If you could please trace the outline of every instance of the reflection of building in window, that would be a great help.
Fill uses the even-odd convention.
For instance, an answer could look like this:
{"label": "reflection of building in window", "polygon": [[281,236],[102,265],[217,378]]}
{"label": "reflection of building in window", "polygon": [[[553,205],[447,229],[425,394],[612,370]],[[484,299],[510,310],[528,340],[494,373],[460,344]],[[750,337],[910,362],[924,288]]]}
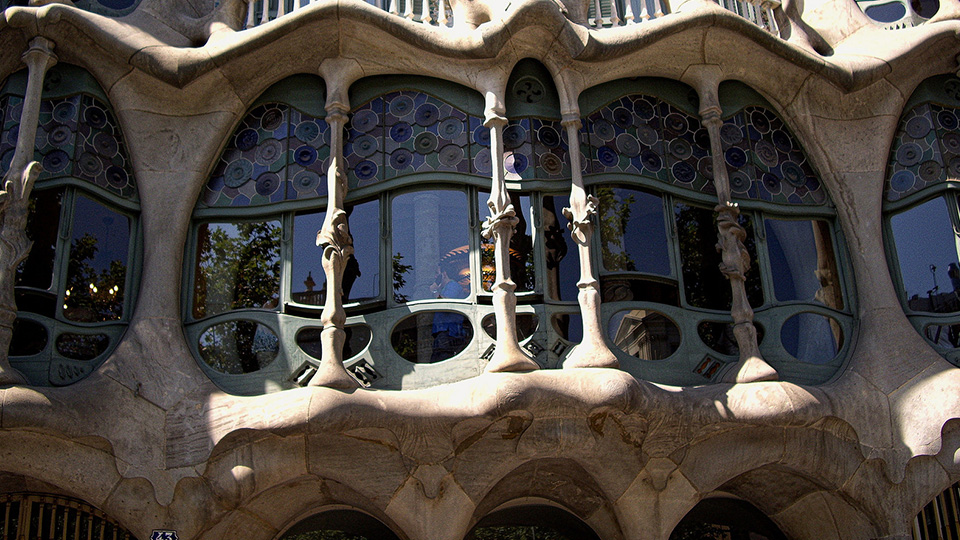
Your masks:
{"label": "reflection of building in window", "polygon": [[955,363],[960,360],[960,243],[957,232],[960,228],[960,214],[954,179],[960,178],[960,126],[957,114],[960,109],[960,100],[953,90],[956,86],[955,77],[939,76],[927,80],[918,87],[910,106],[903,112],[890,154],[884,197],[884,209],[887,215],[887,240],[892,249],[888,250],[889,262],[905,311],[916,328],[948,359]]}
{"label": "reflection of building in window", "polygon": [[675,324],[659,313],[640,310],[634,310],[623,316],[614,336],[614,345],[630,355],[641,359],[658,360],[669,357],[678,347],[680,340],[680,335]]}

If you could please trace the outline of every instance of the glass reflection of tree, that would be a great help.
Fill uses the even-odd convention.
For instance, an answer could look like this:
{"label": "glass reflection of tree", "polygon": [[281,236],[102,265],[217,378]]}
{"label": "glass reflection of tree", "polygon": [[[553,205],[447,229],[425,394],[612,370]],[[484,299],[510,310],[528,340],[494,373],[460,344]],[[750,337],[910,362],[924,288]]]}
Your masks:
{"label": "glass reflection of tree", "polygon": [[[675,206],[675,220],[683,271],[684,287],[688,303],[697,307],[722,310],[730,309],[732,295],[730,286],[719,268],[721,257],[716,248],[717,240],[716,214],[709,210],[678,203]],[[747,232],[744,242],[752,262],[750,270],[746,273],[746,292],[751,306],[759,306],[764,303],[762,285],[756,263],[757,259],[751,220],[746,215],[740,214],[739,223]]]}
{"label": "glass reflection of tree", "polygon": [[69,256],[69,269],[65,293],[64,316],[71,320],[82,322],[97,322],[120,319],[122,313],[126,267],[126,263],[118,259],[111,260],[108,266],[98,271],[93,265],[99,251],[99,240],[94,234],[86,233],[81,237],[74,239],[71,244]]}
{"label": "glass reflection of tree", "polygon": [[624,233],[629,223],[631,212],[631,206],[635,201],[635,197],[631,195],[625,198],[618,196],[614,188],[606,187],[601,187],[596,189],[596,194],[599,200],[601,245],[603,267],[608,270],[636,271],[636,265],[624,245]]}
{"label": "glass reflection of tree", "polygon": [[394,301],[398,303],[405,303],[409,301],[409,296],[400,292],[406,285],[406,275],[413,269],[412,265],[407,265],[402,263],[403,255],[399,253],[394,253],[392,260],[393,282],[393,289]]}
{"label": "glass reflection of tree", "polygon": [[[222,225],[212,224],[201,226],[199,230],[196,281],[194,293],[194,316],[198,318],[240,308],[275,308],[277,303],[279,292],[281,230],[278,222],[253,222]],[[228,227],[237,231],[232,234],[228,231]]]}
{"label": "glass reflection of tree", "polygon": [[470,540],[568,540],[568,537],[553,529],[544,527],[534,526],[495,526],[478,528],[469,536]]}

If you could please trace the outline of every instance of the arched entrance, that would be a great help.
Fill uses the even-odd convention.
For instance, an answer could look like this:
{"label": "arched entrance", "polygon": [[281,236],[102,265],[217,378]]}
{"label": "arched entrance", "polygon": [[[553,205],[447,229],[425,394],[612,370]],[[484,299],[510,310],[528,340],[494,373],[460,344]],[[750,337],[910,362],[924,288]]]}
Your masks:
{"label": "arched entrance", "polygon": [[600,540],[594,531],[581,520],[569,512],[556,507],[545,505],[524,505],[505,509],[493,512],[480,520],[474,528],[466,535],[465,540]]}
{"label": "arched entrance", "polygon": [[136,540],[134,536],[117,522],[95,508],[78,500],[52,495],[15,493],[17,494],[0,494],[0,538],[7,540],[29,539],[34,540],[95,540]]}
{"label": "arched entrance", "polygon": [[726,498],[712,498],[701,501],[679,522],[670,536],[670,540],[786,540],[786,538],[774,522],[750,503],[738,499]]}
{"label": "arched entrance", "polygon": [[318,513],[304,519],[288,529],[279,540],[399,540],[396,534],[380,521],[370,515],[354,510],[329,510]]}

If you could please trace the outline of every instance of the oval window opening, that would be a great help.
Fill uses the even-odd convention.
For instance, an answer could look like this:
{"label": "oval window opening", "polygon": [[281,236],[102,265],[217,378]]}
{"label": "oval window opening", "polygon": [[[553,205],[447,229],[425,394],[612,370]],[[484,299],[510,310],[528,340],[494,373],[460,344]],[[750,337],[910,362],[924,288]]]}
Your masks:
{"label": "oval window opening", "polygon": [[555,331],[559,334],[562,339],[575,344],[582,342],[582,319],[579,313],[573,314],[558,314],[552,316],[551,321]]}
{"label": "oval window opening", "polygon": [[942,325],[932,324],[924,327],[924,335],[932,344],[949,349],[960,347],[960,325]]}
{"label": "oval window opening", "polygon": [[615,346],[627,354],[645,360],[661,360],[669,357],[679,348],[681,337],[679,329],[673,321],[661,313],[654,311],[638,309],[617,312],[611,318],[609,326],[609,336]]}
{"label": "oval window opening", "polygon": [[802,362],[814,364],[826,364],[835,358],[843,343],[842,331],[838,322],[828,316],[805,312],[793,316],[786,320],[781,329],[781,342],[788,353]]}
{"label": "oval window opening", "polygon": [[[344,329],[346,334],[343,352],[343,358],[346,360],[352,358],[361,352],[370,343],[372,336],[370,328],[364,325],[349,326]],[[298,332],[296,339],[297,345],[307,354],[316,359],[322,359],[321,334],[323,328],[304,328]]]}
{"label": "oval window opening", "polygon": [[235,320],[212,325],[203,332],[199,339],[199,353],[205,363],[219,372],[229,374],[240,374],[258,371],[271,363],[279,353],[279,342],[275,333],[265,325],[249,320]]}
{"label": "oval window opening", "polygon": [[[719,353],[732,356],[739,356],[739,347],[733,330],[734,326],[732,323],[708,321],[705,321],[698,324],[698,334],[703,342],[710,348]],[[754,326],[757,332],[757,345],[761,344],[764,336],[764,331],[761,325],[754,321]]]}
{"label": "oval window opening", "polygon": [[865,11],[868,17],[878,22],[885,23],[891,23],[901,20],[906,14],[906,8],[901,2],[890,2],[884,4],[876,5],[868,7]]}
{"label": "oval window opening", "polygon": [[[532,313],[516,313],[517,333],[517,339],[521,342],[531,336],[537,330],[539,322],[537,315]],[[485,333],[492,339],[496,339],[497,335],[496,321],[495,314],[489,314],[482,319],[481,325]]]}
{"label": "oval window opening", "polygon": [[41,324],[35,321],[17,318],[13,324],[13,334],[9,351],[9,356],[30,356],[38,354],[44,350],[48,341],[48,336],[46,328]]}
{"label": "oval window opening", "polygon": [[105,352],[109,344],[109,337],[103,334],[93,334],[89,335],[85,334],[63,333],[58,336],[56,340],[56,346],[57,352],[67,358],[78,360],[91,360],[99,356]]}
{"label": "oval window opening", "polygon": [[415,313],[401,320],[395,327],[391,335],[391,343],[397,354],[409,361],[422,364],[435,363],[454,357],[465,349],[473,338],[473,329],[467,317],[460,313],[447,311]]}

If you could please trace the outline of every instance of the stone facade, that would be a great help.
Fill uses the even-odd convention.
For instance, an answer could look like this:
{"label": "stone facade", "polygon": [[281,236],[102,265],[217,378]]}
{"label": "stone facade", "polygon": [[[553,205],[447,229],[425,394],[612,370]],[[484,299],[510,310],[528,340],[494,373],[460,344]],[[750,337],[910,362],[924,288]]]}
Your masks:
{"label": "stone facade", "polygon": [[[707,0],[681,0],[662,7],[667,14],[638,24],[593,27],[586,2],[452,2],[449,27],[424,24],[356,0],[314,2],[248,29],[247,4],[239,1],[144,0],[112,19],[67,3],[7,8],[0,19],[0,80],[28,66],[19,141],[31,141],[44,74],[54,63],[82,67],[99,84],[123,134],[138,195],[140,253],[122,338],[95,370],[65,387],[30,384],[4,361],[0,373],[0,492],[49,493],[76,498],[100,509],[142,540],[169,529],[183,539],[274,539],[305,517],[330,509],[353,509],[374,516],[404,540],[459,540],[487,514],[515,504],[545,504],[564,508],[606,540],[665,540],[697,502],[714,497],[742,498],[770,517],[789,539],[910,538],[916,513],[960,477],[960,372],[924,339],[907,317],[888,262],[883,209],[891,147],[909,99],[924,80],[958,72],[960,2],[943,0],[935,17],[913,28],[885,30],[868,19],[852,0],[791,0],[775,8],[775,34]],[[475,357],[477,376],[457,375],[412,389],[361,388],[343,368],[345,311],[336,293],[313,316],[321,321],[323,360],[310,380],[250,396],[225,392],[201,367],[184,327],[194,213],[225,145],[258,98],[275,83],[298,74],[318,75],[326,85],[325,119],[331,127],[326,216],[316,250],[333,291],[339,289],[347,259],[354,249],[344,204],[348,183],[342,133],[352,114],[350,87],[363,78],[393,75],[433,77],[476,91],[491,138],[491,215],[485,227],[500,261],[491,299],[499,331],[490,364]],[[518,297],[506,262],[516,214],[507,193],[520,185],[502,176],[502,138],[508,120],[507,85],[515,64],[532,58],[548,69],[559,101],[558,119],[568,137],[576,138],[584,114],[578,100],[587,89],[615,80],[654,77],[683,82],[697,93],[699,119],[711,138],[724,273],[731,281],[739,358],[710,384],[679,386],[649,381],[621,369],[599,323],[601,300],[591,256],[595,208],[575,153],[566,184],[581,273],[578,298],[584,333],[581,345],[549,366],[534,362],[513,338]],[[845,249],[849,322],[842,366],[815,384],[792,381],[763,359],[743,283],[749,259],[722,155],[720,85],[737,80],[761,94],[802,145],[832,202]],[[5,341],[9,341],[13,282],[31,186],[40,174],[23,142],[7,168],[3,231]]]}

